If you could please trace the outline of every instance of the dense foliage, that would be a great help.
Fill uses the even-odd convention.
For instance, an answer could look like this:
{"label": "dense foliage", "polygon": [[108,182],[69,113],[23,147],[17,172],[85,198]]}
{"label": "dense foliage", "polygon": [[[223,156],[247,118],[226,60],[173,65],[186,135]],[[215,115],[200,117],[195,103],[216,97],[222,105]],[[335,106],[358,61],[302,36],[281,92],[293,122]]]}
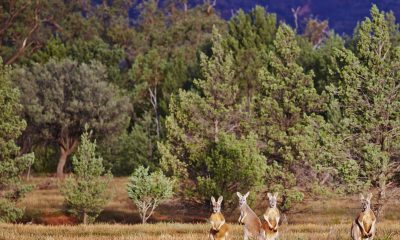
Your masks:
{"label": "dense foliage", "polygon": [[142,167],[144,166],[139,166],[133,173],[129,180],[127,185],[127,189],[128,197],[131,199],[138,209],[143,225],[150,218],[156,208],[161,202],[166,200],[172,197],[173,193],[174,185],[174,181],[167,177],[160,171],[150,173],[148,168]]}
{"label": "dense foliage", "polygon": [[[335,55],[337,66],[336,70],[339,76],[339,82],[337,86],[330,86],[329,90],[341,116],[337,124],[341,130],[338,134],[343,135],[343,143],[347,149],[348,155],[347,160],[357,164],[359,178],[367,179],[368,186],[374,186],[380,189],[379,204],[383,204],[386,193],[386,189],[399,169],[399,163],[400,143],[399,139],[400,129],[400,94],[399,67],[400,61],[399,48],[391,45],[388,21],[384,13],[380,13],[375,5],[371,10],[372,18],[361,23],[359,31],[359,38],[356,43],[357,47],[355,53],[348,50],[337,51]],[[378,212],[382,211],[380,206]]]}
{"label": "dense foliage", "polygon": [[37,63],[28,67],[17,69],[14,74],[15,81],[20,87],[23,94],[20,100],[24,106],[24,113],[28,120],[28,128],[36,143],[43,142],[58,143],[60,150],[60,155],[57,170],[57,176],[62,177],[67,158],[75,149],[85,124],[89,124],[95,131],[97,137],[106,138],[111,138],[113,134],[117,134],[127,127],[129,112],[131,107],[127,97],[120,96],[118,89],[106,81],[106,72],[104,66],[97,62],[86,64],[67,59],[59,60],[53,59],[42,65]]}
{"label": "dense foliage", "polygon": [[86,127],[80,139],[80,144],[76,153],[73,157],[73,172],[62,184],[61,189],[64,196],[69,211],[79,218],[84,224],[90,223],[94,221],[103,209],[107,203],[111,200],[112,196],[109,189],[112,175],[108,173],[105,173],[105,169],[103,165],[103,159],[96,154],[96,142],[90,141],[91,131],[90,133]]}
{"label": "dense foliage", "polygon": [[[294,203],[302,200],[306,191],[312,194],[357,192],[369,187],[377,187],[380,213],[392,187],[398,184],[400,153],[400,77],[398,71],[400,64],[400,30],[393,13],[380,12],[375,5],[371,9],[371,16],[358,24],[352,36],[342,37],[329,28],[329,22],[311,18],[295,29],[277,20],[279,16],[259,6],[247,12],[239,11],[228,21],[221,19],[211,1],[190,7],[187,1],[173,0],[160,2],[156,0],[76,1],[50,0],[37,5],[32,1],[11,0],[0,4],[0,17],[5,23],[0,30],[0,54],[6,61],[1,64],[1,89],[6,95],[0,97],[6,104],[1,105],[0,158],[3,162],[0,171],[17,179],[33,159],[22,154],[34,151],[37,159],[33,167],[34,172],[57,172],[59,177],[71,170],[70,156],[75,152],[85,125],[89,124],[99,142],[99,151],[104,158],[104,166],[116,175],[126,176],[134,172],[146,178],[162,170],[170,178],[178,181],[176,197],[203,203],[212,195],[223,195],[228,206],[233,203],[235,191],[258,193],[267,189],[279,191],[282,198],[280,206],[283,211],[290,210]],[[11,186],[6,177],[1,182],[5,189],[20,189]],[[78,151],[77,159],[89,149]],[[144,212],[143,219],[149,218]]]}
{"label": "dense foliage", "polygon": [[0,59],[0,222],[14,222],[23,216],[24,210],[21,208],[17,207],[16,203],[30,190],[30,186],[26,185],[21,182],[21,175],[33,162],[34,158],[33,154],[20,155],[19,148],[15,143],[17,139],[26,126],[26,122],[19,116],[23,106],[19,103],[20,91],[12,86],[10,77],[11,69],[9,66],[3,66],[1,58]]}

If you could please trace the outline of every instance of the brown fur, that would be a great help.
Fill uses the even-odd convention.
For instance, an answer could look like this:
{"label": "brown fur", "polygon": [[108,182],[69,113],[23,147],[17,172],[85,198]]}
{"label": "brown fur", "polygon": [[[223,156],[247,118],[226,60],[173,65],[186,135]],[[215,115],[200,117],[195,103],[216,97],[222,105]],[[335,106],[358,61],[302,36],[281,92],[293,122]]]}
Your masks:
{"label": "brown fur", "polygon": [[[375,215],[371,209],[370,208],[370,201],[372,197],[372,194],[369,194],[368,198],[366,200],[363,195],[359,195],[361,196],[361,200],[368,203],[367,207],[360,212],[358,216],[355,220],[352,225],[351,232],[351,236],[353,240],[359,240],[366,239],[371,240],[374,238],[375,234],[375,227],[376,219]],[[364,228],[365,232],[363,230]]]}
{"label": "brown fur", "polygon": [[239,199],[244,199],[244,203],[240,206],[240,210],[241,214],[239,218],[239,223],[244,225],[244,239],[246,240],[250,238],[253,238],[258,240],[265,239],[265,234],[260,220],[253,210],[249,207],[245,201],[245,200],[249,194],[249,192],[243,196],[239,193],[237,193]]}
{"label": "brown fur", "polygon": [[215,230],[218,230],[218,227],[220,227],[220,225],[225,223],[225,219],[221,212],[216,212],[218,213],[213,213],[210,217],[210,222],[212,226],[211,228]]}
{"label": "brown fur", "polygon": [[226,240],[228,236],[229,230],[229,225],[225,223],[226,224],[223,224],[219,230],[216,230],[212,228],[210,230],[210,234],[213,238],[210,239],[219,240]]}
{"label": "brown fur", "polygon": [[228,235],[229,228],[228,224],[225,223],[225,219],[223,215],[220,211],[221,211],[221,206],[223,199],[221,195],[218,200],[216,202],[214,197],[211,197],[211,201],[213,206],[213,212],[210,217],[211,228],[209,234],[209,238],[212,240],[226,240]]}
{"label": "brown fur", "polygon": [[280,217],[280,213],[277,207],[276,206],[278,192],[273,195],[270,193],[268,193],[268,197],[270,202],[270,205],[265,212],[263,216],[264,220],[265,220],[262,225],[263,228],[265,232],[266,238],[268,240],[274,240],[278,238],[278,228]]}
{"label": "brown fur", "polygon": [[264,214],[264,219],[268,219],[269,223],[270,223],[272,227],[271,229],[266,220],[263,224],[263,228],[266,232],[267,233],[276,233],[278,230],[278,219],[280,218],[280,214],[278,209],[276,208],[268,208]]}
{"label": "brown fur", "polygon": [[246,216],[241,221],[241,222],[247,230],[253,237],[258,235],[261,231],[262,229],[262,225],[260,220],[250,207],[247,205],[246,205],[241,208],[241,213],[243,210],[243,214],[240,215],[246,214]]}
{"label": "brown fur", "polygon": [[[361,212],[357,218],[362,225],[363,223],[364,228],[367,233],[370,233],[373,224],[376,220],[376,218],[372,210],[370,209],[369,209],[364,212]],[[368,236],[364,236],[362,237],[366,237]]]}

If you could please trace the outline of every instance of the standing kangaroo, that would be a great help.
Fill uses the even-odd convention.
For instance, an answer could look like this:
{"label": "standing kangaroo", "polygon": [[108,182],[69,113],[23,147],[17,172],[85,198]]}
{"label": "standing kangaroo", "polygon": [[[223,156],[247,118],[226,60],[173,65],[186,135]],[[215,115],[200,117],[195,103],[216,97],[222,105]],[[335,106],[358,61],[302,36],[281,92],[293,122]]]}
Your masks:
{"label": "standing kangaroo", "polygon": [[278,193],[274,193],[274,196],[270,193],[268,193],[269,202],[269,206],[265,212],[263,216],[265,220],[263,224],[263,228],[265,232],[267,240],[275,240],[277,239],[279,234],[278,231],[278,226],[280,218],[280,213],[277,207],[276,208],[277,201],[277,197]]}
{"label": "standing kangaroo", "polygon": [[244,226],[244,240],[249,240],[247,239],[252,238],[258,240],[265,240],[265,233],[263,229],[262,230],[262,225],[260,220],[254,212],[247,204],[246,200],[249,194],[249,192],[242,196],[241,193],[237,192],[237,196],[239,197],[239,206],[241,214],[238,220],[239,224],[243,224]]}
{"label": "standing kangaroo", "polygon": [[370,207],[372,195],[372,193],[369,193],[367,198],[366,198],[361,194],[360,193],[360,197],[362,205],[362,210],[361,212],[352,224],[351,233],[352,240],[373,240],[373,239],[375,235],[376,228],[375,223],[376,225],[376,219],[375,215],[371,209]]}
{"label": "standing kangaroo", "polygon": [[210,217],[211,228],[209,234],[209,238],[212,240],[227,240],[229,228],[227,224],[225,223],[225,219],[221,212],[221,204],[223,200],[223,196],[220,196],[217,202],[214,197],[211,197],[211,201],[213,206],[213,212]]}

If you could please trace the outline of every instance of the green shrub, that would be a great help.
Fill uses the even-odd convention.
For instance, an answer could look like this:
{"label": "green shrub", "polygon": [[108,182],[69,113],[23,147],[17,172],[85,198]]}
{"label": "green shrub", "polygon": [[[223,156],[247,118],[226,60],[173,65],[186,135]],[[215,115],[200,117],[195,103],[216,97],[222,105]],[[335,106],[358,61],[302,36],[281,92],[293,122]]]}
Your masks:
{"label": "green shrub", "polygon": [[173,194],[174,181],[167,177],[160,171],[149,173],[149,168],[144,168],[143,166],[139,166],[134,172],[130,178],[127,187],[128,196],[139,209],[139,213],[143,223],[145,223],[153,213],[156,207],[164,200],[171,198]]}
{"label": "green shrub", "polygon": [[22,183],[21,176],[34,162],[34,154],[26,154],[21,156],[19,147],[16,145],[15,141],[19,138],[26,127],[26,122],[19,116],[23,106],[19,103],[20,93],[17,89],[12,87],[12,83],[10,79],[11,68],[3,65],[2,59],[0,57],[0,222],[14,222],[23,216],[24,210],[16,206],[16,204],[31,188],[31,187]]}
{"label": "green shrub", "polygon": [[69,176],[62,185],[62,192],[70,212],[82,220],[84,224],[86,224],[94,221],[103,209],[106,204],[111,200],[112,196],[108,189],[113,176],[109,173],[107,173],[103,176],[105,169],[102,163],[103,159],[95,154],[96,148],[96,142],[91,142],[89,138],[90,134],[88,133],[86,127],[86,131],[81,135],[81,142],[77,152],[73,157],[73,167],[74,173]]}
{"label": "green shrub", "polygon": [[265,157],[261,155],[256,143],[257,139],[255,135],[251,134],[247,137],[243,137],[239,139],[235,136],[231,134],[220,134],[217,141],[211,149],[211,153],[206,158],[205,162],[209,176],[207,177],[198,177],[198,192],[199,198],[204,198],[204,200],[208,200],[210,196],[221,195],[223,196],[227,205],[231,205],[236,199],[235,195],[236,191],[245,192],[249,191],[253,193],[260,189],[263,186],[266,166],[266,162]]}

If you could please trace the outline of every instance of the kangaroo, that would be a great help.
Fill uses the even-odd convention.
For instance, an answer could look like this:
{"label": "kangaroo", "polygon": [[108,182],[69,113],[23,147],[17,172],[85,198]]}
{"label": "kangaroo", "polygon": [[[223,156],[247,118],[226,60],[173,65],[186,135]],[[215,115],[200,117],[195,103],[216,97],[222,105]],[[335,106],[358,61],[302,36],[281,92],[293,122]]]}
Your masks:
{"label": "kangaroo", "polygon": [[366,198],[361,194],[360,193],[360,197],[362,205],[362,210],[361,212],[355,220],[352,225],[351,232],[351,236],[352,240],[373,240],[373,239],[375,235],[376,228],[375,223],[376,225],[376,219],[375,215],[371,209],[370,207],[372,195],[372,193],[369,193],[367,198]]}
{"label": "kangaroo", "polygon": [[209,238],[212,240],[226,240],[228,236],[229,226],[225,223],[225,219],[221,212],[221,204],[223,200],[223,196],[220,196],[216,202],[214,197],[211,197],[211,201],[213,206],[213,212],[210,217],[211,228],[209,234]]}
{"label": "kangaroo", "polygon": [[269,202],[269,206],[265,212],[263,216],[265,220],[263,224],[263,228],[266,234],[266,239],[269,240],[275,240],[277,239],[279,234],[278,231],[278,226],[280,218],[280,213],[277,207],[276,208],[277,201],[277,197],[278,193],[274,193],[274,196],[270,193],[268,193]]}
{"label": "kangaroo", "polygon": [[263,229],[262,230],[262,225],[260,220],[254,212],[247,204],[246,200],[249,194],[249,192],[242,196],[241,193],[237,192],[237,196],[239,197],[239,206],[241,214],[238,220],[239,224],[243,224],[244,226],[244,240],[249,240],[247,239],[252,238],[258,240],[265,240],[265,233]]}

